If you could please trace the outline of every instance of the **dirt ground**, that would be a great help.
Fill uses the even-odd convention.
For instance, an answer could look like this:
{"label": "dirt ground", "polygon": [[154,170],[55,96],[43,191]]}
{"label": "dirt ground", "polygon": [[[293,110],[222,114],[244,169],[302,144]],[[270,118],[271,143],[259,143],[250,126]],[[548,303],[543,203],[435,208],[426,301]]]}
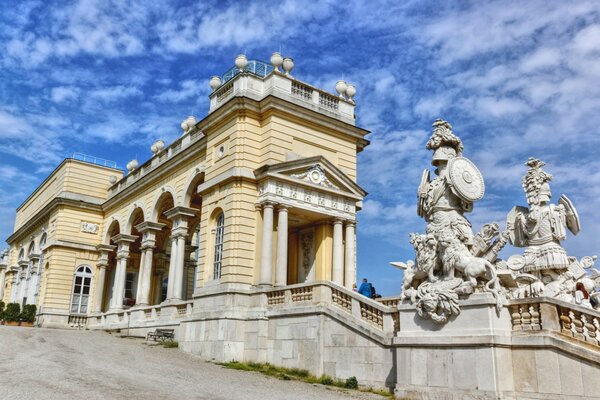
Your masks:
{"label": "dirt ground", "polygon": [[283,381],[256,373],[226,369],[175,349],[167,349],[160,346],[148,346],[142,339],[122,338],[102,332],[76,331],[0,326],[0,399],[58,399],[62,400],[79,399],[91,400],[96,399],[196,399],[219,400],[241,399],[245,400],[292,399],[302,400],[371,399],[383,400],[381,396],[292,381]]}

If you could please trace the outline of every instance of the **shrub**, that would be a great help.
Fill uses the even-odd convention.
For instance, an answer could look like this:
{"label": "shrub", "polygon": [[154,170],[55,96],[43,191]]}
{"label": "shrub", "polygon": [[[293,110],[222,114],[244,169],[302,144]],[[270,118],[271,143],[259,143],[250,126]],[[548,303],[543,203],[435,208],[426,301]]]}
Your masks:
{"label": "shrub", "polygon": [[33,323],[35,319],[37,309],[36,305],[30,304],[28,305],[24,305],[23,310],[21,313],[20,318],[22,321]]}
{"label": "shrub", "polygon": [[322,375],[319,379],[319,383],[323,384],[324,385],[332,385],[334,382],[332,378],[330,376],[326,375]]}
{"label": "shrub", "polygon": [[178,346],[178,342],[173,340],[165,340],[162,342],[162,346],[165,348],[177,348]]}
{"label": "shrub", "polygon": [[0,321],[3,321],[4,319],[4,315],[5,303],[2,301],[0,301]]}
{"label": "shrub", "polygon": [[7,321],[12,322],[16,322],[19,320],[20,314],[20,305],[17,303],[10,303],[6,306],[6,310],[4,312],[4,320]]}
{"label": "shrub", "polygon": [[358,382],[356,377],[354,376],[347,378],[344,385],[345,388],[354,389],[358,389]]}

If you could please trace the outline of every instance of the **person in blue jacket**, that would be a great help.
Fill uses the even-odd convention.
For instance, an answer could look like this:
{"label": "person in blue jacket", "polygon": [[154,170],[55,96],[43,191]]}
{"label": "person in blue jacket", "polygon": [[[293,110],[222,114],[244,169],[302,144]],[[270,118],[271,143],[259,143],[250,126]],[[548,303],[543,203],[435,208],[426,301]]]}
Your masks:
{"label": "person in blue jacket", "polygon": [[373,297],[372,296],[372,292],[373,292],[371,283],[368,282],[366,278],[363,278],[363,281],[358,291],[358,293],[359,293],[369,298]]}

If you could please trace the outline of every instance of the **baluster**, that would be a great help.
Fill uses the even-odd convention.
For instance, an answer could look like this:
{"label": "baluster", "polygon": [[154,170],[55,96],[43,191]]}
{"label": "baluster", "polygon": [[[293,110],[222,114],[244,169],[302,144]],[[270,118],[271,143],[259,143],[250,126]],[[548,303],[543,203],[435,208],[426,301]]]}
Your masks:
{"label": "baluster", "polygon": [[530,314],[531,316],[531,320],[532,330],[541,330],[540,319],[539,304],[532,304],[529,309]]}
{"label": "baluster", "polygon": [[517,331],[522,329],[521,317],[520,308],[518,305],[514,305],[510,306],[513,329]]}
{"label": "baluster", "polygon": [[597,337],[596,327],[594,326],[592,317],[584,314],[583,316],[582,314],[582,320],[584,324],[584,335],[586,339],[586,341],[590,343],[595,345],[598,344]]}
{"label": "baluster", "polygon": [[576,313],[572,311],[570,314],[572,320],[572,324],[573,336],[578,339],[582,340],[586,340],[583,334],[583,323],[581,320],[581,313],[578,312]]}
{"label": "baluster", "polygon": [[559,316],[561,323],[561,333],[566,334],[564,335],[572,336],[572,330],[571,332],[572,327],[570,313],[568,309],[561,307],[560,308],[560,318]]}
{"label": "baluster", "polygon": [[532,329],[531,322],[531,315],[527,306],[520,306],[522,318],[522,330],[530,330]]}

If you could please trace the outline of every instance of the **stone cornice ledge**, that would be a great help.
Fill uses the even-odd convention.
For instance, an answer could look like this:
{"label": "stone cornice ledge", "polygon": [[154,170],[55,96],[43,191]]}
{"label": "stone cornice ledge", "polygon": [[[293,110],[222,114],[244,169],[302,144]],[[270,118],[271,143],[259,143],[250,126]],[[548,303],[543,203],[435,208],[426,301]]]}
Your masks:
{"label": "stone cornice ledge", "polygon": [[230,180],[235,179],[243,179],[251,181],[256,183],[256,178],[253,171],[248,168],[238,167],[234,167],[210,179],[199,185],[197,189],[197,193],[202,193],[208,190],[217,185],[222,184]]}

